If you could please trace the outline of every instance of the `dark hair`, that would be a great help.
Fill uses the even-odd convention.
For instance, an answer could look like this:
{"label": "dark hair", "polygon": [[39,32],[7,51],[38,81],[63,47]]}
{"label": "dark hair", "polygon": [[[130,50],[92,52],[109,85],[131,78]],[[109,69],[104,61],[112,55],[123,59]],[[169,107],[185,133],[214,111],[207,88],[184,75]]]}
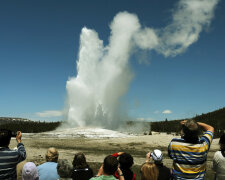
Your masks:
{"label": "dark hair", "polygon": [[103,165],[103,170],[105,174],[109,175],[113,175],[117,169],[118,167],[118,160],[116,159],[117,158],[111,155],[109,155],[105,157]]}
{"label": "dark hair", "polygon": [[225,134],[223,133],[220,138],[219,142],[221,151],[225,151]]}
{"label": "dark hair", "polygon": [[225,134],[222,134],[219,141],[219,144],[224,144],[225,146]]}
{"label": "dark hair", "polygon": [[120,168],[123,169],[129,169],[133,164],[133,158],[130,154],[126,153],[124,153],[120,155],[119,158]]}
{"label": "dark hair", "polygon": [[73,163],[73,167],[77,169],[81,169],[89,167],[86,161],[85,155],[83,153],[79,152],[80,153],[76,153],[74,157]]}
{"label": "dark hair", "polygon": [[182,125],[182,129],[184,134],[183,138],[188,142],[191,143],[197,143],[199,135],[200,134],[199,127],[196,121],[192,119],[190,119],[186,121],[184,125]]}
{"label": "dark hair", "polygon": [[4,129],[0,129],[0,146],[3,147],[8,147],[9,143],[10,145],[11,135],[12,137],[12,132],[10,130]]}
{"label": "dark hair", "polygon": [[126,153],[122,153],[119,157],[118,162],[119,160],[120,168],[124,176],[124,179],[132,179],[133,177],[133,173],[131,169],[130,169],[133,164],[133,158],[130,154]]}

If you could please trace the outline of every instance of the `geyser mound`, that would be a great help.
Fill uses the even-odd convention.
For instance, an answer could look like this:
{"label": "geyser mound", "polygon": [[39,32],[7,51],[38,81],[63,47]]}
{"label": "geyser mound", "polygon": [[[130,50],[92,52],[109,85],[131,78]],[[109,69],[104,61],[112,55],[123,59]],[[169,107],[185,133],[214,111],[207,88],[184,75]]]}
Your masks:
{"label": "geyser mound", "polygon": [[53,139],[57,138],[61,139],[76,138],[82,137],[83,138],[122,138],[131,137],[131,135],[130,135],[116,131],[101,128],[91,127],[79,127],[75,128],[68,128],[58,129],[54,131],[45,132],[41,133],[23,133],[23,138],[53,138]]}

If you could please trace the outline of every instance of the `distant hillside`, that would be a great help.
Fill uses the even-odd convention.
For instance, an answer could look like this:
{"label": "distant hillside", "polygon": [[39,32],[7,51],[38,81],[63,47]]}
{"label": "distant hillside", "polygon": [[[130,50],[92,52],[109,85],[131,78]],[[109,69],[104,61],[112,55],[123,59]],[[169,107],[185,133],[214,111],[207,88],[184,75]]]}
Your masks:
{"label": "distant hillside", "polygon": [[[1,117],[0,118],[0,128],[4,128],[9,129],[13,131],[17,131],[20,130],[20,131],[29,133],[30,132],[42,132],[54,130],[58,127],[59,127],[62,122],[48,122],[32,121],[28,119],[21,118]],[[132,131],[136,131],[147,132],[151,125],[151,130],[149,131],[164,132],[170,133],[174,132],[178,134],[180,133],[181,126],[180,125],[180,121],[184,120],[185,119],[173,120],[168,121],[167,118],[165,121],[155,122],[127,122],[127,127],[131,129]],[[196,120],[196,121],[200,121],[208,124],[213,126],[215,129],[215,137],[220,137],[220,136],[225,130],[225,107],[214,111],[194,117],[192,118]]]}
{"label": "distant hillside", "polygon": [[21,131],[25,133],[34,133],[50,131],[54,130],[58,127],[60,126],[61,122],[48,122],[32,121],[28,119],[22,118],[3,117],[2,117],[0,117],[0,128],[3,129],[9,129],[15,132],[17,131]]}
{"label": "distant hillside", "polygon": [[[205,114],[199,115],[196,116],[196,117],[191,118],[194,119],[197,121],[203,122],[212,126],[215,128],[215,137],[218,137],[224,132],[225,128],[225,107],[211,112]],[[183,119],[179,120],[175,120],[167,121],[167,120],[159,122],[152,122],[151,125],[151,129],[152,131],[163,132],[174,132],[179,133],[181,127],[179,122],[183,120]]]}
{"label": "distant hillside", "polygon": [[18,118],[8,117],[0,117],[0,125],[3,124],[17,122],[27,122],[32,120],[22,118]]}

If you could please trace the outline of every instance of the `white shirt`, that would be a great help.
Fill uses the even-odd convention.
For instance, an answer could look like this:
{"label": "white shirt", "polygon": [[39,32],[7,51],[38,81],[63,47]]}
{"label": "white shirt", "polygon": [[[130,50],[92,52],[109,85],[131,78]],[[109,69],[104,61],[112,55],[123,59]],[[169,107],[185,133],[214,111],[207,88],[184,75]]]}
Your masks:
{"label": "white shirt", "polygon": [[217,151],[214,155],[213,161],[213,165],[212,169],[216,172],[216,180],[224,180],[225,178],[225,157],[223,156],[221,151]]}

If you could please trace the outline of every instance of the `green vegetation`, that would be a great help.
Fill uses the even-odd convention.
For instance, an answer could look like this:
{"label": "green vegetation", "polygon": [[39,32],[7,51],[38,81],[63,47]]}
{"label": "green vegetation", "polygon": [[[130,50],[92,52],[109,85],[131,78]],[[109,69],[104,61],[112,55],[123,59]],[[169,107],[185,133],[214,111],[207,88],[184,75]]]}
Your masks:
{"label": "green vegetation", "polygon": [[49,122],[31,121],[26,119],[18,118],[2,118],[1,116],[0,121],[0,128],[3,129],[8,129],[15,132],[17,131],[21,131],[25,133],[36,133],[50,131],[54,130],[58,127],[60,126],[61,122]]}
{"label": "green vegetation", "polygon": [[[0,128],[4,128],[9,129],[13,131],[17,131],[19,130],[26,133],[34,133],[50,131],[54,130],[61,125],[62,122],[47,122],[33,121],[25,119],[19,118],[8,118],[0,117]],[[225,128],[225,107],[218,110],[204,114],[200,115],[196,115],[196,116],[192,118],[198,121],[203,122],[213,126],[215,129],[215,138],[220,137],[220,135],[224,132]],[[172,120],[168,121],[166,117],[165,121],[155,122],[151,122],[151,131],[162,132],[172,133],[173,132],[179,134],[181,127],[179,122],[185,119],[176,120]],[[137,128],[140,123],[140,122],[127,122],[127,125],[135,125]],[[147,122],[141,122],[142,124],[145,129],[149,127]],[[143,128],[139,130],[142,132]]]}
{"label": "green vegetation", "polygon": [[[218,110],[204,114],[200,115],[196,115],[196,116],[192,118],[195,119],[197,121],[203,122],[212,126],[215,128],[215,138],[218,138],[224,132],[225,128],[225,107]],[[167,119],[164,121],[156,122],[152,122],[151,125],[151,129],[152,131],[163,132],[171,133],[172,132],[179,133],[181,127],[179,122],[183,120],[174,120],[168,121]]]}

